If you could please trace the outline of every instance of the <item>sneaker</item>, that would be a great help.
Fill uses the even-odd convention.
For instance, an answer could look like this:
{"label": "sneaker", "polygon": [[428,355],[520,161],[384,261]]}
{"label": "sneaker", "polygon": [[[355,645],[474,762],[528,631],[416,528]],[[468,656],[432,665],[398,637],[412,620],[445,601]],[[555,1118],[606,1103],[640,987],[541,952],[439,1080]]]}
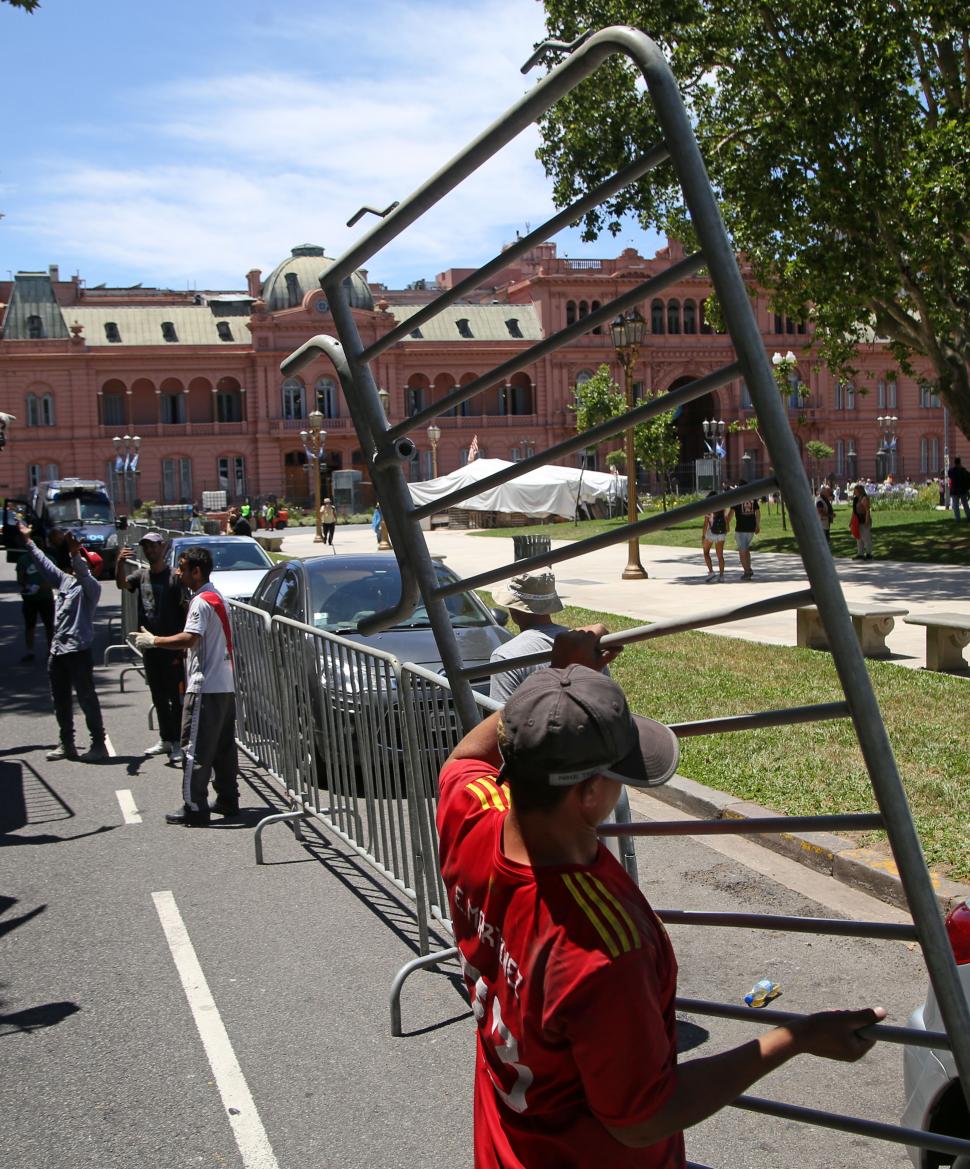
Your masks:
{"label": "sneaker", "polygon": [[181,746],[177,744],[173,744],[169,754],[169,763],[176,765],[181,766],[184,758],[183,752]]}
{"label": "sneaker", "polygon": [[174,745],[172,742],[159,739],[155,744],[145,750],[144,754],[147,756],[154,756],[166,753],[170,753]]}
{"label": "sneaker", "polygon": [[107,761],[111,757],[104,742],[92,743],[91,747],[85,752],[79,756],[80,761],[87,763],[94,763]]}
{"label": "sneaker", "polygon": [[224,817],[234,817],[239,815],[240,811],[238,800],[231,801],[218,797],[209,804],[209,810]]}
{"label": "sneaker", "polygon": [[46,753],[46,758],[48,761],[67,760],[77,760],[79,756],[74,746],[67,747],[63,745],[59,745]]}
{"label": "sneaker", "polygon": [[754,574],[751,572],[742,572],[741,576],[743,580],[744,579],[752,579]]}
{"label": "sneaker", "polygon": [[715,580],[715,573],[712,571],[710,571],[707,577],[707,582],[711,582]]}
{"label": "sneaker", "polygon": [[172,825],[193,826],[208,826],[210,822],[210,816],[208,808],[204,810],[194,810],[183,804],[180,808],[165,815],[165,822]]}

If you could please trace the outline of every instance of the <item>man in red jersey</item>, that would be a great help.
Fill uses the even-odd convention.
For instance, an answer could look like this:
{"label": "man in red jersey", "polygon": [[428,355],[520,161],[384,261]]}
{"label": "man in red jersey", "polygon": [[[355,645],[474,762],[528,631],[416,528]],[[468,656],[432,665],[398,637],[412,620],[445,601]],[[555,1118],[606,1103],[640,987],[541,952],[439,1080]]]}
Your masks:
{"label": "man in red jersey", "polygon": [[622,783],[648,788],[667,781],[677,767],[678,743],[669,727],[631,714],[619,686],[599,672],[616,655],[599,647],[604,625],[560,634],[554,643],[552,667],[529,676],[499,711],[470,731],[448,758],[441,772],[438,818],[441,863],[465,980],[478,1028],[475,1088],[475,1169],[679,1169],[685,1165],[682,1130],[712,1115],[764,1075],[799,1053],[850,1061],[860,1058],[873,1044],[858,1031],[886,1015],[882,1008],[821,1013],[773,1030],[731,1051],[677,1065],[675,1033],[676,961],[665,930],[633,882],[598,839],[597,829],[618,801]]}

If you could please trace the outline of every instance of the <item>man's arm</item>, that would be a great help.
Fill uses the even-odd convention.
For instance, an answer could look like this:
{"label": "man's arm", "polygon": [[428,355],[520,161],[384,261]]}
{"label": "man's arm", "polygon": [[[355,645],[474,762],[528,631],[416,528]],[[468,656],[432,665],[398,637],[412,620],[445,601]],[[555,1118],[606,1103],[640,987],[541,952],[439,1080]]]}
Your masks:
{"label": "man's arm", "polygon": [[193,648],[201,639],[201,634],[184,631],[170,635],[155,635],[142,628],[138,633],[133,635],[133,641],[136,647],[141,650],[148,648],[159,648],[171,650],[187,650]]}
{"label": "man's arm", "polygon": [[808,1054],[845,1062],[857,1061],[873,1046],[874,1040],[862,1038],[858,1031],[886,1017],[883,1008],[867,1008],[862,1010],[822,1012],[769,1031],[757,1039],[727,1052],[681,1064],[676,1070],[676,1087],[664,1105],[647,1121],[628,1127],[608,1127],[612,1136],[627,1147],[646,1147],[706,1119],[734,1100],[759,1079],[797,1055]]}
{"label": "man's arm", "polygon": [[21,522],[18,526],[20,532],[26,542],[26,550],[34,561],[42,575],[54,586],[58,588],[67,577],[34,543],[30,538],[32,529]]}
{"label": "man's arm", "polygon": [[134,573],[130,574],[126,572],[126,562],[132,558],[133,550],[129,544],[119,549],[116,561],[115,572],[115,579],[117,587],[123,591],[127,590],[133,591],[137,584]]}

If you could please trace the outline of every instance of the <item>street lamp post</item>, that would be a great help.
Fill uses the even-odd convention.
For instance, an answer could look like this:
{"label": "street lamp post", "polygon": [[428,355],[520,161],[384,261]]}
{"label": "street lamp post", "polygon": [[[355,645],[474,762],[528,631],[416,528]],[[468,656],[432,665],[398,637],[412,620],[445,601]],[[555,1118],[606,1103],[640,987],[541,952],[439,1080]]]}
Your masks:
{"label": "street lamp post", "polygon": [[[617,317],[611,325],[612,342],[625,376],[625,398],[627,410],[633,410],[633,371],[646,330],[646,322],[635,308],[629,314]],[[632,426],[627,429],[625,436],[625,455],[627,470],[627,519],[632,525],[637,519],[636,469],[634,443],[634,430]],[[627,564],[622,574],[622,580],[645,579],[648,575],[641,563],[638,537],[632,537],[629,542]]]}
{"label": "street lamp post", "polygon": [[[125,434],[123,438],[115,435],[113,442],[115,453],[114,468],[126,509],[130,515],[136,495],[135,489],[136,478],[139,473],[138,465],[141,436]],[[116,487],[116,497],[118,492]]]}
{"label": "street lamp post", "polygon": [[[797,358],[791,349],[784,355],[777,351],[771,356],[779,389],[783,389],[787,384],[789,395],[789,406],[791,402],[791,395],[797,395],[800,383],[797,367]],[[783,530],[787,530],[784,496],[779,487],[779,495],[782,526]]]}
{"label": "street lamp post", "polygon": [[320,516],[321,498],[321,470],[325,454],[327,433],[322,427],[324,419],[322,412],[315,410],[308,415],[309,429],[299,432],[308,456],[308,468],[313,476],[313,487],[315,518],[315,531],[314,542],[324,543]]}
{"label": "street lamp post", "polygon": [[885,479],[891,474],[895,480],[896,427],[898,422],[898,417],[893,415],[878,416],[876,420],[880,430],[882,438],[879,454],[883,456],[884,461]]}
{"label": "street lamp post", "polygon": [[[392,546],[389,537],[388,529],[384,517],[383,508],[381,508],[381,522],[379,531],[378,550],[391,550]],[[390,394],[384,387],[380,387],[377,392],[381,407],[384,416],[385,426],[389,421],[389,410]]]}
{"label": "street lamp post", "polygon": [[427,437],[431,448],[432,460],[432,477],[436,479],[438,476],[438,466],[437,451],[438,445],[441,435],[441,431],[439,427],[433,423],[427,427]]}
{"label": "street lamp post", "polygon": [[718,453],[718,449],[723,442],[726,432],[726,426],[724,420],[703,420],[702,425],[708,450],[713,454],[715,463],[715,486],[718,491],[721,486],[721,457]]}

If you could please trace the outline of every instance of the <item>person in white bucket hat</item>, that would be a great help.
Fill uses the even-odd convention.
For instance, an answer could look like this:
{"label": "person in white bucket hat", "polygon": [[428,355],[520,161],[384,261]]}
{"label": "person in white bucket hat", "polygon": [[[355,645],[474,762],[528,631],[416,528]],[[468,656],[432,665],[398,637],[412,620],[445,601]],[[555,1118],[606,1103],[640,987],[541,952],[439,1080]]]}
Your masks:
{"label": "person in white bucket hat", "polygon": [[[493,592],[495,604],[509,610],[510,617],[520,630],[519,634],[494,650],[490,662],[506,661],[531,654],[549,652],[556,636],[568,628],[553,621],[552,615],[561,611],[564,605],[557,591],[554,574],[550,570],[543,569],[518,575]],[[491,677],[490,698],[505,702],[519,685],[540,665],[512,667]]]}

